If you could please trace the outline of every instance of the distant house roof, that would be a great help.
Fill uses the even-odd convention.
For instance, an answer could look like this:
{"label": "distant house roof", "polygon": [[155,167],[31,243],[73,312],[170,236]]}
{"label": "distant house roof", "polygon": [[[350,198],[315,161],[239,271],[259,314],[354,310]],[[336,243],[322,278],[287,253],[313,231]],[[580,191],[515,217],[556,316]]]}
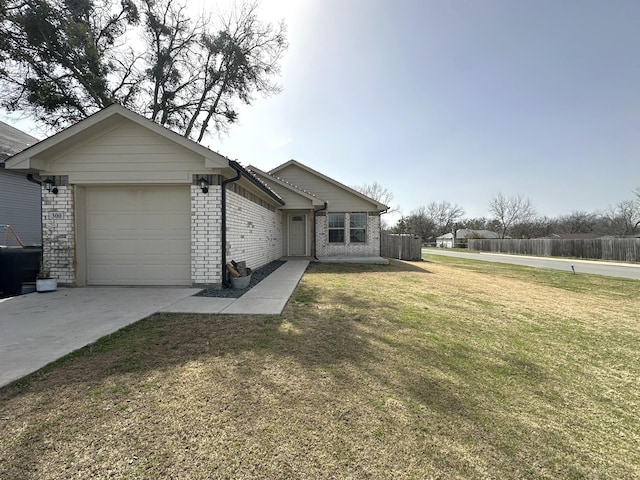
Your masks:
{"label": "distant house roof", "polygon": [[453,234],[451,233],[447,233],[437,237],[435,238],[438,240],[453,239]]}
{"label": "distant house roof", "polygon": [[561,234],[552,234],[548,236],[541,238],[550,239],[573,240],[588,239],[592,239],[601,238],[601,235],[593,233],[563,233]]}
{"label": "distant house roof", "polygon": [[461,239],[475,238],[478,239],[499,239],[501,234],[488,230],[461,229],[456,230],[456,238]]}
{"label": "distant house roof", "polygon": [[0,165],[4,167],[4,161],[8,158],[30,146],[38,142],[37,139],[5,123],[0,121]]}

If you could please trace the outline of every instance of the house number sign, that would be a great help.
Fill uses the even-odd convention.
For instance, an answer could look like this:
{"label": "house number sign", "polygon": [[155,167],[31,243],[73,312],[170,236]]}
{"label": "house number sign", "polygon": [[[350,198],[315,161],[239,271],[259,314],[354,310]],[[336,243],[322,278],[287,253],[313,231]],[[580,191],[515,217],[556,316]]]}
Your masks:
{"label": "house number sign", "polygon": [[52,220],[63,220],[64,218],[64,213],[62,212],[50,212],[49,215],[49,219]]}

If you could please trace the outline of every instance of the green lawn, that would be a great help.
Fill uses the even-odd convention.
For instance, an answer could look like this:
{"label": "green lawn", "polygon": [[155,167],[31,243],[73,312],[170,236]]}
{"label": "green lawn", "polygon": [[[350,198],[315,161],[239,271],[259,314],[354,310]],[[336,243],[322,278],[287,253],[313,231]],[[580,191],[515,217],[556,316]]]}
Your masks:
{"label": "green lawn", "polygon": [[0,479],[105,478],[133,479],[180,478],[334,478],[339,479],[422,478],[640,478],[640,315],[639,282],[427,255],[424,263],[395,262],[388,266],[313,265],[308,269],[282,317],[156,314],[64,359],[0,392]]}

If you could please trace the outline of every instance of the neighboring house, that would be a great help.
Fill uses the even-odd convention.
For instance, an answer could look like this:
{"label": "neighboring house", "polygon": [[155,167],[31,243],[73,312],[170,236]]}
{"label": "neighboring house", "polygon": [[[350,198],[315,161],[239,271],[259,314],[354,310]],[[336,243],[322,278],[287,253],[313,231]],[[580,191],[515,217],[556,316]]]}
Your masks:
{"label": "neighboring house", "polygon": [[[0,225],[11,225],[25,245],[41,244],[41,203],[40,186],[27,180],[25,173],[13,171],[5,169],[5,160],[11,156],[36,143],[37,139],[5,123],[0,122]],[[0,244],[5,244],[5,227],[0,227]],[[15,245],[15,240],[10,235],[7,244]]]}
{"label": "neighboring house", "polygon": [[436,237],[436,247],[443,248],[453,248],[455,243],[455,239],[453,233],[449,233]]}
{"label": "neighboring house", "polygon": [[248,170],[228,159],[119,105],[113,105],[12,157],[7,163],[8,169],[36,172],[43,180],[43,213],[44,256],[60,283],[72,285],[177,285],[214,286],[226,282],[225,264],[231,260],[244,261],[253,269],[286,255],[379,255],[379,215],[386,207],[294,161],[288,162],[269,173]]}
{"label": "neighboring house", "polygon": [[488,230],[458,229],[455,234],[449,233],[436,237],[436,246],[442,248],[453,248],[457,246],[465,246],[469,239],[498,239],[501,237],[498,233]]}

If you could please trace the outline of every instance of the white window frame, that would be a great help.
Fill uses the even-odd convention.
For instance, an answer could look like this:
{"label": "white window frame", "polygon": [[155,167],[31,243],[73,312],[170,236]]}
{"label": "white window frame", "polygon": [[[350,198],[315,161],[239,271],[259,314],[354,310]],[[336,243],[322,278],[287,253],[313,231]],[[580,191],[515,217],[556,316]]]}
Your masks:
{"label": "white window frame", "polygon": [[[353,212],[355,213],[350,213],[349,218],[349,243],[360,244],[367,244],[367,233],[368,214],[364,212]],[[364,231],[364,236],[362,241],[358,240],[354,241],[351,234],[352,230]],[[354,217],[361,217],[362,215],[364,218],[364,226],[353,227],[352,221]]]}
{"label": "white window frame", "polygon": [[[327,213],[327,218],[328,242],[332,244],[345,244],[347,237],[347,231],[345,217],[345,213]],[[331,217],[333,216],[337,217],[342,216],[342,227],[331,227]],[[342,241],[331,240],[331,231],[339,231],[342,230]]]}

